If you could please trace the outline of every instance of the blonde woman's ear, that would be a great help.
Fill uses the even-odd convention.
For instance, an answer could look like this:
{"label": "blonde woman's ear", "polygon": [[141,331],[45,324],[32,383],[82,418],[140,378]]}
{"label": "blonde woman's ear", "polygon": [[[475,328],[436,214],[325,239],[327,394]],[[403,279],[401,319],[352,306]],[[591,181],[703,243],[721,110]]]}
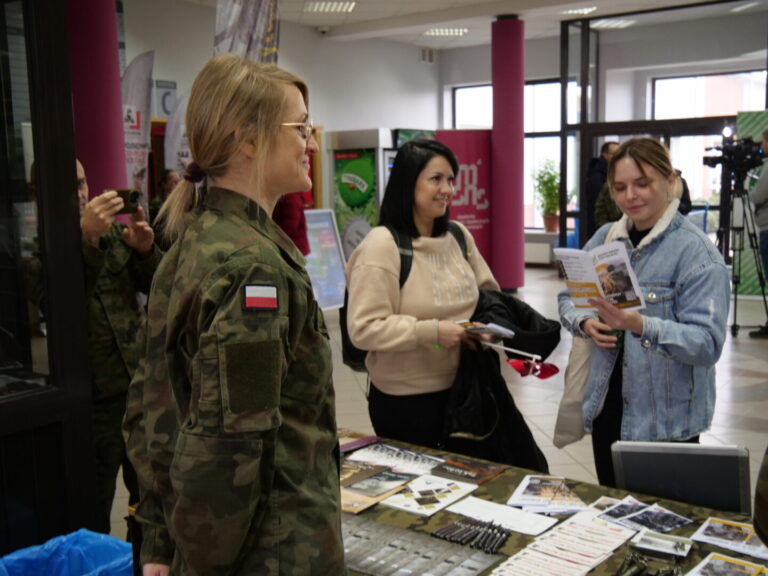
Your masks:
{"label": "blonde woman's ear", "polygon": [[241,130],[237,128],[234,134],[235,139],[238,143],[238,148],[247,158],[252,159],[256,158],[257,154],[257,149],[255,145],[251,142],[244,139]]}

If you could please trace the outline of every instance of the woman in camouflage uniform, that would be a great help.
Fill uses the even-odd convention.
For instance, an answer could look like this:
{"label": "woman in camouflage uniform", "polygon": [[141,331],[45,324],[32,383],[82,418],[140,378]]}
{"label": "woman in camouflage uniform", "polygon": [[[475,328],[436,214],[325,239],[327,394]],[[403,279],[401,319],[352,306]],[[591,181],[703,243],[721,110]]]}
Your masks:
{"label": "woman in camouflage uniform", "polygon": [[324,319],[314,298],[302,255],[270,217],[281,195],[310,188],[309,161],[317,148],[307,110],[307,88],[300,79],[274,66],[255,63],[231,54],[211,59],[195,80],[188,105],[186,127],[193,162],[159,214],[174,242],[157,271],[150,296],[144,359],[130,389],[125,425],[128,450],[139,476],[143,494],[136,514],[143,527],[142,561],[145,575],[180,574],[340,574],[344,572],[339,509],[339,479],[331,352]]}

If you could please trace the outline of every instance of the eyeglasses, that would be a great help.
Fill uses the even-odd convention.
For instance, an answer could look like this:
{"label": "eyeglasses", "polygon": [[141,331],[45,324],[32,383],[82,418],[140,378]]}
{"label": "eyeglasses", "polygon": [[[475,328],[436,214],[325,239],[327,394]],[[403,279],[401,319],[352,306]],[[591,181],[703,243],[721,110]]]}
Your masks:
{"label": "eyeglasses", "polygon": [[293,127],[297,129],[301,136],[305,140],[309,140],[310,137],[315,135],[316,131],[313,124],[312,119],[308,119],[304,122],[289,122],[279,124],[285,127]]}

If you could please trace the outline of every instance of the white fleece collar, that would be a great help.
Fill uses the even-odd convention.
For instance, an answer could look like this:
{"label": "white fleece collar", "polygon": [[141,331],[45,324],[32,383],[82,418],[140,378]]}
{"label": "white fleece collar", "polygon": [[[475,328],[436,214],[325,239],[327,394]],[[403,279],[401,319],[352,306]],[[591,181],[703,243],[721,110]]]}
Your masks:
{"label": "white fleece collar", "polygon": [[[637,247],[642,247],[647,245],[656,237],[663,233],[668,227],[678,210],[679,203],[679,199],[672,199],[661,218],[656,223],[645,237],[641,241]],[[629,231],[633,226],[633,224],[626,215],[622,215],[621,219],[615,222],[609,230],[606,238],[605,243],[621,239],[625,239],[629,237]]]}

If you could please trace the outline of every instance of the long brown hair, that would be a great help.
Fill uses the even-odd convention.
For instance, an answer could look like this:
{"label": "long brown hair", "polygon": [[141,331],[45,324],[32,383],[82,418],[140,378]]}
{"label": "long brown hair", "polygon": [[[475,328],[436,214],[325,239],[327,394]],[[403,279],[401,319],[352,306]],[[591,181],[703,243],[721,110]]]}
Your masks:
{"label": "long brown hair", "polygon": [[[308,88],[302,80],[272,64],[265,64],[245,59],[233,54],[222,54],[210,60],[198,74],[193,84],[186,113],[187,138],[192,159],[207,177],[217,177],[225,174],[240,144],[246,141],[259,151],[256,170],[257,178],[262,178],[268,150],[277,137],[286,102],[283,86],[289,84],[297,87],[308,105]],[[197,186],[183,178],[169,196],[157,217],[165,221],[164,231],[169,240],[177,238],[192,220],[200,200]]]}
{"label": "long brown hair", "polygon": [[655,169],[665,178],[676,175],[668,151],[658,140],[648,137],[637,137],[629,140],[620,145],[610,161],[608,169],[608,181],[612,191],[615,178],[615,170],[617,162],[625,157],[633,159],[644,177],[649,178],[644,166],[649,166]]}

